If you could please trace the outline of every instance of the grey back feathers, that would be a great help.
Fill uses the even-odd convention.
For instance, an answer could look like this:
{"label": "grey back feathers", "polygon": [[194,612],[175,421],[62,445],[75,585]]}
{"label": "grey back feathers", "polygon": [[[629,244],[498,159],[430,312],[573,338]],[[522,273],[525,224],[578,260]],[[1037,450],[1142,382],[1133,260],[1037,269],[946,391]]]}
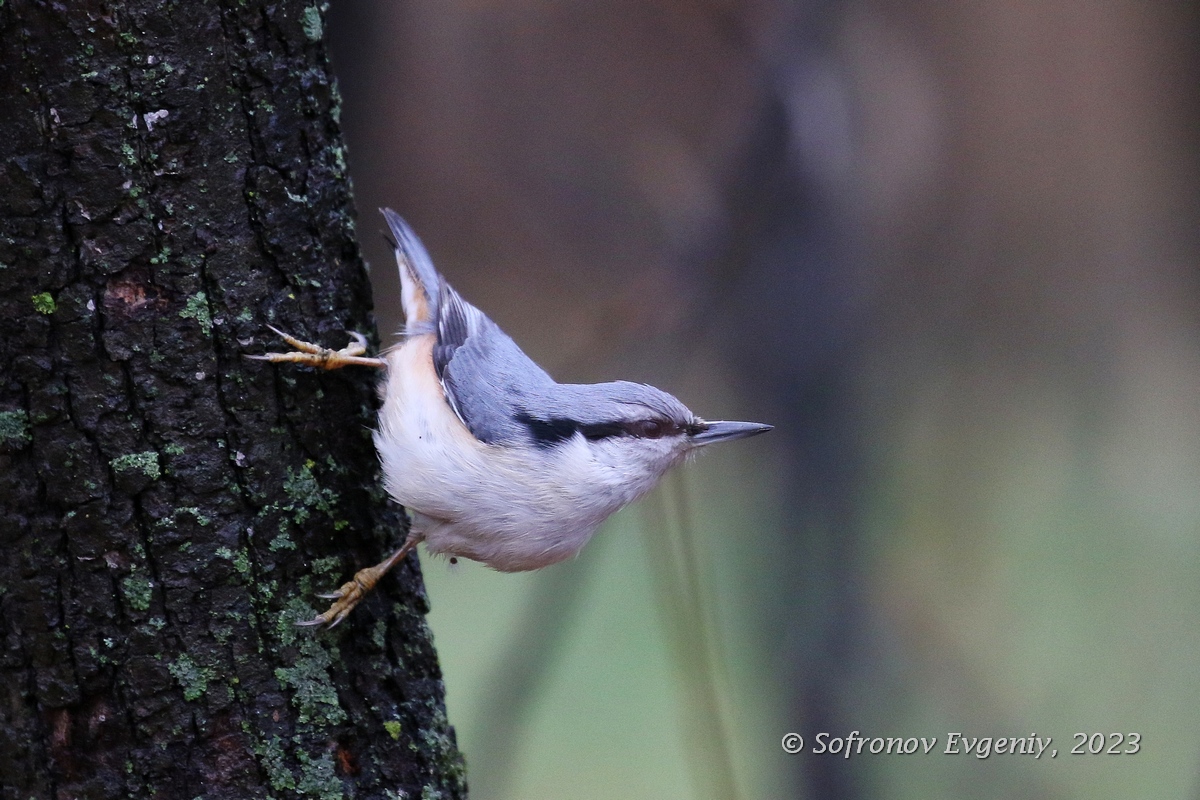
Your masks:
{"label": "grey back feathers", "polygon": [[[422,244],[400,216],[390,209],[382,209],[396,241],[400,269],[409,269],[423,289],[432,314],[433,330],[438,335],[433,351],[434,366],[452,409],[477,439],[493,445],[531,443],[550,448],[579,434],[593,440],[616,436],[652,438],[696,432],[699,422],[678,399],[651,386],[623,381],[597,384],[559,384],[525,354],[511,338],[480,310],[463,299],[437,272]],[[414,330],[410,324],[409,333],[426,333],[425,326]]]}

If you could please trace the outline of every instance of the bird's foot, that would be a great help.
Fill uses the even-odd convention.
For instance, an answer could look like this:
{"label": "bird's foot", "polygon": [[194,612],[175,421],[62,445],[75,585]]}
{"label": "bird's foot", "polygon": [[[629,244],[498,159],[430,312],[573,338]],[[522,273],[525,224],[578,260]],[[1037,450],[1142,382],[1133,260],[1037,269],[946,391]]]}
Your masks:
{"label": "bird's foot", "polygon": [[295,338],[268,324],[270,329],[295,349],[285,353],[270,352],[260,355],[246,355],[249,359],[273,362],[290,362],[308,365],[328,370],[337,369],[348,366],[365,366],[385,369],[387,365],[386,359],[366,357],[367,347],[366,337],[356,332],[348,332],[353,339],[352,343],[339,350],[333,350]]}
{"label": "bird's foot", "polygon": [[326,627],[331,629],[341,623],[353,609],[375,586],[382,574],[376,572],[379,566],[360,570],[352,579],[341,586],[337,591],[319,596],[334,601],[326,612],[310,620],[295,623],[301,627]]}
{"label": "bird's foot", "polygon": [[334,601],[329,610],[311,620],[295,623],[302,627],[324,627],[332,628],[341,623],[361,600],[374,588],[381,578],[406,556],[415,547],[422,537],[410,533],[402,547],[397,550],[381,563],[358,571],[351,580],[342,585],[337,591],[319,596]]}

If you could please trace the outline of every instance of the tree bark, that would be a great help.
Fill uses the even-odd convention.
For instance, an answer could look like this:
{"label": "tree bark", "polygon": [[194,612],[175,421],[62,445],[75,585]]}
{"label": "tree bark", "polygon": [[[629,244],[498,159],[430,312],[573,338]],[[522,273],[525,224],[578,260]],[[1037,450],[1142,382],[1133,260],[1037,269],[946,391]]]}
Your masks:
{"label": "tree bark", "polygon": [[346,344],[345,330],[373,331],[369,283],[357,246],[334,86],[322,38],[323,8],[294,1],[50,3],[11,1],[0,5],[0,154],[0,637],[0,798],[465,797],[462,761],[445,716],[441,676],[424,615],[428,604],[412,557],[336,630],[314,635],[293,625],[323,609],[316,598],[402,541],[406,522],[381,491],[371,436],[376,402],[369,370],[323,373],[243,359],[277,346],[265,323],[336,348]]}

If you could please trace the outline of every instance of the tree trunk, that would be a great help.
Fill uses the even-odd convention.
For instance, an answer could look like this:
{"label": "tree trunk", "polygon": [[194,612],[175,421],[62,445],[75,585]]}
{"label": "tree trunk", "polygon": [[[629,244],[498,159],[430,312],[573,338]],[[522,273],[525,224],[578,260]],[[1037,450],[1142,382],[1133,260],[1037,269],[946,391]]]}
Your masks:
{"label": "tree trunk", "polygon": [[294,1],[52,3],[12,0],[0,6],[0,171],[0,677],[0,798],[465,797],[464,769],[445,715],[439,668],[424,616],[428,604],[412,557],[334,632],[312,634],[293,625],[325,608],[317,598],[403,541],[405,520],[381,492],[370,432],[376,404],[369,370],[323,373],[243,359],[277,346],[265,323],[336,348],[346,343],[345,329],[374,333],[368,280],[355,241],[336,93],[322,40],[323,8]]}

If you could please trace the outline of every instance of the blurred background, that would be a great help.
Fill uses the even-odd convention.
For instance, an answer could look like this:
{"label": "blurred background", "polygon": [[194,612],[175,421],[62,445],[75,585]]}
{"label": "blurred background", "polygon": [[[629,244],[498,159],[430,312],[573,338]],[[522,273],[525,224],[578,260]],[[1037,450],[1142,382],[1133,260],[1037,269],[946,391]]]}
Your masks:
{"label": "blurred background", "polygon": [[[337,0],[328,18],[361,228],[384,335],[401,327],[395,274],[374,208],[390,204],[412,222],[447,277],[561,381],[643,380],[675,393],[701,416],[773,422],[773,434],[708,451],[656,494],[614,518],[576,561],[526,575],[499,575],[472,564],[423,559],[452,720],[466,754],[473,798],[1194,798],[1200,795],[1200,322],[1198,272],[1200,29],[1196,5],[1128,0],[573,2],[525,0]],[[940,737],[934,755],[787,756],[779,739],[789,730],[804,734]],[[1058,757],[939,755],[949,731],[987,737],[1052,736]],[[1076,733],[1141,733],[1137,755],[1069,755]]]}

